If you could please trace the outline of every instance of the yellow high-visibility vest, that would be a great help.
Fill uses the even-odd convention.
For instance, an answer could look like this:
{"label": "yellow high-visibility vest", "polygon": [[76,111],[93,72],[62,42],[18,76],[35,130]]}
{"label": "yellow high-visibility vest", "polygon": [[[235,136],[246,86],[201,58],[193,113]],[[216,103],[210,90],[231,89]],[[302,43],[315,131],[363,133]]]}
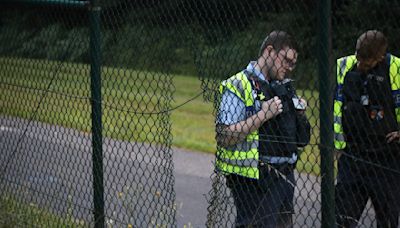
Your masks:
{"label": "yellow high-visibility vest", "polygon": [[[235,145],[223,148],[217,151],[216,168],[225,174],[229,174],[231,173],[250,178],[259,179],[259,171],[258,167],[259,155],[258,149],[259,141],[259,137],[258,130],[257,130],[247,135],[246,139],[242,142],[238,143]],[[225,90],[229,90],[242,100],[246,107],[246,108],[254,108],[254,98],[252,94],[252,90],[251,83],[244,72],[242,71],[222,82],[220,86],[220,94],[223,94]]]}
{"label": "yellow high-visibility vest", "polygon": [[[352,69],[357,62],[356,56],[354,55],[344,57],[337,59],[337,86],[336,93],[334,101],[334,145],[336,149],[340,150],[346,148],[346,141],[345,136],[343,131],[342,120],[342,108],[344,99],[342,90],[344,82],[345,77],[348,71]],[[397,122],[400,125],[400,60],[397,56],[389,55],[389,62],[390,66],[389,70],[391,86],[392,94],[394,99],[395,107],[395,111]]]}

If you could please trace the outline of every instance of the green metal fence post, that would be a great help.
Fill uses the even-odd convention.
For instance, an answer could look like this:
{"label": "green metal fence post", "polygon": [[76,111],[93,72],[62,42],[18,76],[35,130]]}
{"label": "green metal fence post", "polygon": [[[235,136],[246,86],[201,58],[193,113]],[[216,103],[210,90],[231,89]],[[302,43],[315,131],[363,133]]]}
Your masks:
{"label": "green metal fence post", "polygon": [[90,72],[91,78],[91,94],[92,116],[92,144],[93,152],[92,156],[93,164],[93,189],[94,213],[95,227],[100,228],[104,227],[104,196],[103,173],[102,135],[102,118],[101,95],[101,69],[100,30],[100,8],[97,4],[97,0],[92,0],[89,10],[90,18],[90,56],[91,68]]}
{"label": "green metal fence post", "polygon": [[332,110],[332,99],[331,95],[332,87],[332,79],[330,74],[331,66],[330,58],[331,48],[331,0],[321,0],[319,3],[319,14],[318,18],[319,26],[318,64],[319,76],[319,89],[320,111],[320,144],[321,166],[321,197],[322,203],[321,207],[322,221],[322,227],[335,227],[334,180],[334,169],[333,152],[331,149],[333,144],[332,115],[329,110]]}

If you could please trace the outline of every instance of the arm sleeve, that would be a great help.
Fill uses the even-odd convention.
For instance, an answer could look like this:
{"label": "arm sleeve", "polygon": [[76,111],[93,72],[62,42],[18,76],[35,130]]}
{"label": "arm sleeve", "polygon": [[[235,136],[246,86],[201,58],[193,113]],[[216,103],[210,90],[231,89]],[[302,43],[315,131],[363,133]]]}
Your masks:
{"label": "arm sleeve", "polygon": [[242,100],[229,90],[225,90],[222,96],[220,105],[216,120],[217,124],[221,124],[228,125],[234,124],[245,119],[245,105]]}

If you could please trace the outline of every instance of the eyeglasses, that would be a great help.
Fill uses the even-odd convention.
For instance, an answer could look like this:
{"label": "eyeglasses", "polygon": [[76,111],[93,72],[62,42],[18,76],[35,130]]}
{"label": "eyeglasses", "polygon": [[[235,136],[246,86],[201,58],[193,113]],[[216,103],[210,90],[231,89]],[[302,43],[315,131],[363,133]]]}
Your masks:
{"label": "eyeglasses", "polygon": [[287,56],[287,52],[286,51],[284,55],[281,50],[280,52],[279,50],[278,54],[280,57],[278,58],[282,59],[282,63],[288,67],[292,69],[294,69],[296,66],[296,62],[295,64],[296,58],[294,55],[293,59],[288,58]]}

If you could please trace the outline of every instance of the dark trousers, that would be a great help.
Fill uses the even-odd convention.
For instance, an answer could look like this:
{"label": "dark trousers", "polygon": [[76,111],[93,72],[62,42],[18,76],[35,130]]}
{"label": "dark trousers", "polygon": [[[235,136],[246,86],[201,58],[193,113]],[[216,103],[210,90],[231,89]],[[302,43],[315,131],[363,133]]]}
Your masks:
{"label": "dark trousers", "polygon": [[295,180],[294,177],[293,168],[287,169],[285,171],[286,173],[281,176],[277,174],[275,170],[269,171],[265,167],[260,169],[260,179],[258,180],[247,178],[232,174],[227,176],[227,184],[230,189],[233,196],[237,212],[235,227],[265,227],[269,228],[280,227],[292,227],[293,201]]}
{"label": "dark trousers", "polygon": [[[393,158],[388,158],[388,163],[378,164],[379,167],[344,155],[339,159],[338,178],[335,195],[336,212],[338,227],[355,227],[360,224],[359,220],[369,198],[372,202],[376,215],[377,227],[398,227],[398,220],[400,212],[400,167],[400,162],[393,166]],[[350,153],[352,151],[346,151]],[[386,169],[381,167],[386,167]]]}

